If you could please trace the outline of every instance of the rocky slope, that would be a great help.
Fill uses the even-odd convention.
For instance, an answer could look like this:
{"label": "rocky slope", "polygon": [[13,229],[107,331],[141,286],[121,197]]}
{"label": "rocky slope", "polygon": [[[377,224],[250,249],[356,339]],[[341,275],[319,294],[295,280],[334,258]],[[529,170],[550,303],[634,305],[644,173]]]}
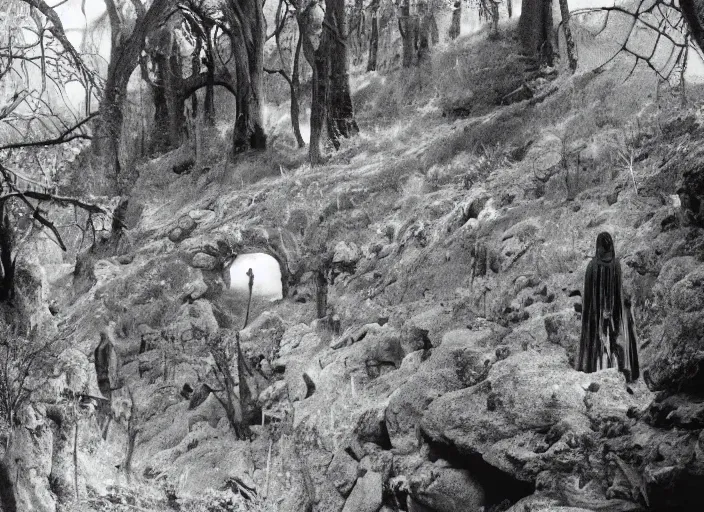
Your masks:
{"label": "rocky slope", "polygon": [[[360,78],[355,98],[364,132],[319,169],[298,164],[304,156],[283,146],[230,163],[206,154],[187,175],[170,173],[181,152],[144,163],[126,214],[129,232],[108,237],[79,259],[74,273],[67,275],[58,264],[45,277],[46,294],[67,299],[55,318],[57,331],[73,348],[63,354],[52,388],[23,413],[21,433],[4,458],[15,480],[17,510],[80,509],[60,486],[72,484],[72,456],[76,453],[79,501],[84,509],[228,510],[246,506],[254,510],[372,512],[394,510],[449,512],[463,510],[557,511],[696,510],[703,504],[699,485],[704,479],[704,339],[704,251],[702,126],[695,110],[672,107],[679,99],[653,101],[655,82],[645,72],[623,85],[616,64],[608,71],[533,82],[538,100],[498,105],[523,77],[510,37],[497,41],[472,41],[436,57],[430,70]],[[212,394],[192,411],[180,393],[185,383],[196,389],[212,365],[204,340],[231,336],[242,324],[245,300],[224,287],[222,267],[233,254],[267,252],[281,263],[283,300],[255,304],[255,320],[239,334],[245,355],[259,365],[246,377],[259,405],[250,440],[235,440],[220,404]],[[586,375],[572,369],[579,341],[582,276],[600,231],[612,232],[636,313],[643,377],[631,386],[613,369]],[[73,439],[65,392],[98,394],[91,357],[101,328],[114,321],[123,382],[111,405],[119,414],[103,442],[91,411],[82,413]],[[316,320],[316,269],[328,261],[328,318]],[[130,417],[136,432],[131,482],[122,470]],[[444,87],[459,73],[471,89]],[[423,81],[437,75],[435,89]],[[316,384],[312,395],[303,375]],[[460,57],[473,67],[457,67]]]}

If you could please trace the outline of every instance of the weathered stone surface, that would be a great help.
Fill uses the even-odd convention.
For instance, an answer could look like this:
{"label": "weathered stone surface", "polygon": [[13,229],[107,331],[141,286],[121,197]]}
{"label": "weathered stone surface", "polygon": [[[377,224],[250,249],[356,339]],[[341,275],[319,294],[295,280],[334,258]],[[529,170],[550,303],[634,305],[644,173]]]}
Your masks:
{"label": "weathered stone surface", "polygon": [[214,256],[201,252],[199,252],[194,255],[191,263],[193,267],[198,268],[205,270],[213,270],[216,268],[218,261]]}
{"label": "weathered stone surface", "polygon": [[[699,387],[698,375],[704,363],[704,316],[701,312],[704,308],[704,265],[700,265],[670,287],[669,295],[664,295],[668,304],[662,330],[662,336],[656,337],[643,353],[642,364],[644,368],[643,377],[653,390],[669,389],[678,391],[683,388]],[[666,268],[668,272],[663,278],[663,284],[678,278],[676,269]],[[682,265],[672,264],[683,272],[687,264]],[[666,294],[665,285],[661,293]]]}
{"label": "weathered stone surface", "polygon": [[339,492],[344,496],[348,496],[354,485],[357,480],[359,463],[352,458],[345,450],[339,450],[335,454],[327,470],[327,475]]}
{"label": "weathered stone surface", "polygon": [[351,493],[347,499],[342,512],[378,512],[382,505],[382,499],[383,483],[381,474],[370,471],[358,479]]}
{"label": "weathered stone surface", "polygon": [[206,294],[208,290],[208,286],[202,279],[198,279],[198,280],[188,283],[184,286],[183,290],[183,294],[188,298],[192,300],[196,300],[202,298]]}
{"label": "weathered stone surface", "polygon": [[439,347],[434,349],[430,358],[421,364],[418,372],[413,375],[397,390],[391,395],[386,414],[386,424],[393,447],[405,453],[417,448],[419,442],[417,428],[423,415],[431,403],[436,399],[451,391],[457,390],[475,383],[483,378],[495,358],[493,345],[499,340],[490,328],[478,331],[462,330],[451,331],[444,336]]}
{"label": "weathered stone surface", "polygon": [[484,504],[484,488],[472,477],[468,471],[446,467],[441,464],[426,463],[413,474],[409,480],[410,495],[418,503],[436,512],[453,512],[457,511],[476,512],[481,511]]}

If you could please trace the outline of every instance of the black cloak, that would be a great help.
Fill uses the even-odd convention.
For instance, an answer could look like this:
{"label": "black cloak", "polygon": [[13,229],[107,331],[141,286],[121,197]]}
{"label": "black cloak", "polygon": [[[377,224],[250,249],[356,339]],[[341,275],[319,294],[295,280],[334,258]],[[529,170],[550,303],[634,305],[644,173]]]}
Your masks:
{"label": "black cloak", "polygon": [[609,233],[603,232],[597,236],[595,257],[591,261],[586,269],[582,313],[582,325],[579,356],[577,369],[588,373],[607,368],[618,367],[625,375],[628,382],[638,378],[639,374],[636,333],[629,302],[625,298],[623,292],[620,262],[616,259],[613,239]]}

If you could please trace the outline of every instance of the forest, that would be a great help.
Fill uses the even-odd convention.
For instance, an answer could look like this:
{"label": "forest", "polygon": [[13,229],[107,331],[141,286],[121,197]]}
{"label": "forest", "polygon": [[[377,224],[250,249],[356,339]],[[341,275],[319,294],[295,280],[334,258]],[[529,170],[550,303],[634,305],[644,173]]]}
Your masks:
{"label": "forest", "polygon": [[123,511],[518,512],[685,511],[704,505],[698,483],[704,480],[704,209],[704,2],[695,0],[0,0],[0,512]]}

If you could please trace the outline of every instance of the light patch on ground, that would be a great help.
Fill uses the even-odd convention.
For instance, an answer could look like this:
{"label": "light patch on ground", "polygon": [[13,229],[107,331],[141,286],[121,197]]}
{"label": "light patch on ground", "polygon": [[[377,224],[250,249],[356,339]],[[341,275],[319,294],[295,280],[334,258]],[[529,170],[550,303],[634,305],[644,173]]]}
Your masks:
{"label": "light patch on ground", "polygon": [[247,271],[251,268],[254,275],[253,292],[254,297],[268,298],[272,300],[282,298],[281,272],[278,262],[272,257],[266,254],[260,253],[255,253],[251,254],[243,254],[238,256],[230,268],[231,284],[231,289],[235,291],[248,291],[248,280]]}

